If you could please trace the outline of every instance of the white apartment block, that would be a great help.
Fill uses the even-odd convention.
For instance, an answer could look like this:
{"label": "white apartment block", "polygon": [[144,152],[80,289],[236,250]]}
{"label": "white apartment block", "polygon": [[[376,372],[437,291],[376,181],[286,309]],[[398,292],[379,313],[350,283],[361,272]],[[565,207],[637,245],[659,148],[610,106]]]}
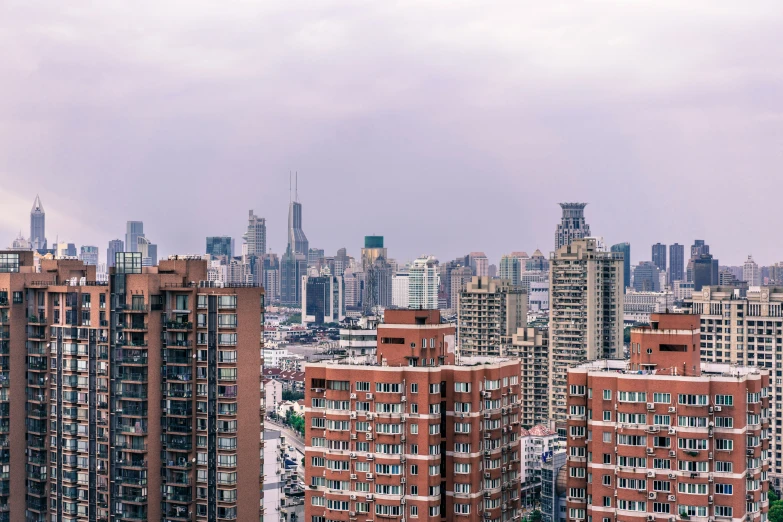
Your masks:
{"label": "white apartment block", "polygon": [[623,297],[624,263],[622,253],[603,251],[600,246],[600,241],[594,238],[575,239],[553,253],[550,263],[549,382],[551,420],[558,422],[558,429],[565,429],[567,389],[567,370],[572,365],[589,360],[622,356],[623,340]]}
{"label": "white apartment block", "polygon": [[651,313],[662,313],[673,310],[675,301],[673,293],[668,291],[656,292],[634,291],[628,290],[624,297],[624,321],[626,324],[643,323],[649,323]]}

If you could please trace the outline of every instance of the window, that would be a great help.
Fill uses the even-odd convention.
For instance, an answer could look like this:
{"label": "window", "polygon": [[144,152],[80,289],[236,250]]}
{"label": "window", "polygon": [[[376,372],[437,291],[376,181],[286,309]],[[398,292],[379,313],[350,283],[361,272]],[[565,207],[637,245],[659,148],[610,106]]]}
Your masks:
{"label": "window", "polygon": [[432,394],[440,394],[441,390],[440,391],[441,386],[440,383],[429,384],[429,393]]}
{"label": "window", "polygon": [[708,448],[708,441],[705,439],[687,439],[679,438],[678,441],[678,448],[682,449],[691,450],[704,450]]}
{"label": "window", "polygon": [[611,486],[611,476],[609,475],[603,475],[602,478],[602,485],[607,486]]}
{"label": "window", "polygon": [[657,393],[657,392],[653,394],[653,402],[655,403],[666,404],[670,404],[671,402],[671,394],[669,393]]}
{"label": "window", "polygon": [[469,393],[471,390],[471,383],[469,382],[455,382],[455,392],[462,392]]}
{"label": "window", "polygon": [[413,434],[418,434],[418,424],[414,423],[413,423],[411,424],[410,425],[410,433]]}
{"label": "window", "polygon": [[670,504],[667,503],[655,502],[653,504],[653,512],[656,513],[670,513]]}
{"label": "window", "polygon": [[410,466],[410,474],[413,475],[418,475],[418,465],[414,465],[416,464]]}
{"label": "window", "polygon": [[618,400],[621,402],[646,402],[646,392],[626,391],[618,391]]}
{"label": "window", "polygon": [[653,465],[654,469],[671,469],[671,464],[669,459],[659,459],[657,458],[653,460]]}
{"label": "window", "polygon": [[356,391],[363,392],[369,392],[370,390],[370,384],[369,382],[359,381],[361,382],[356,382]]}
{"label": "window", "polygon": [[729,473],[733,472],[733,463],[730,461],[715,461],[715,471],[718,472]]}
{"label": "window", "polygon": [[700,484],[684,483],[680,482],[682,483],[678,483],[678,492],[681,493],[707,495],[707,484]]}
{"label": "window", "polygon": [[646,436],[633,435],[629,435],[619,434],[617,437],[617,441],[618,445],[642,446],[646,445]]}
{"label": "window", "polygon": [[654,415],[653,419],[653,423],[654,425],[665,426],[669,426],[671,422],[671,416],[669,415]]}
{"label": "window", "polygon": [[470,504],[455,503],[454,506],[454,510],[455,514],[461,514],[465,515],[470,513]]}
{"label": "window", "polygon": [[341,381],[327,380],[327,389],[334,390],[343,391],[347,391],[350,389],[350,385],[348,381]]}
{"label": "window", "polygon": [[402,386],[398,383],[376,383],[376,392],[387,393],[400,393],[400,388]]}
{"label": "window", "polygon": [[646,501],[631,501],[619,499],[617,505],[618,509],[633,511],[639,511],[643,512],[646,511]]}
{"label": "window", "polygon": [[609,410],[604,410],[603,413],[603,421],[611,421],[611,411]]}
{"label": "window", "polygon": [[670,482],[668,481],[654,480],[653,483],[653,490],[655,491],[666,492],[670,492]]}
{"label": "window", "polygon": [[708,404],[708,395],[682,394],[678,394],[678,403],[682,405],[688,405],[703,406]]}
{"label": "window", "polygon": [[733,493],[733,485],[731,484],[722,484],[716,483],[715,486],[715,493],[717,494],[732,495]]}
{"label": "window", "polygon": [[684,513],[690,516],[698,516],[703,517],[707,516],[707,506],[696,506],[678,505],[678,511],[680,514]]}
{"label": "window", "polygon": [[415,518],[419,517],[418,516],[418,506],[412,506],[414,505],[410,506],[410,517]]}
{"label": "window", "polygon": [[612,433],[610,432],[603,432],[602,436],[604,444],[605,443],[611,443],[612,441]]}
{"label": "window", "polygon": [[586,387],[581,385],[571,385],[570,388],[570,395],[585,395],[585,393]]}
{"label": "window", "polygon": [[733,417],[715,417],[715,427],[724,428],[733,428]]}
{"label": "window", "polygon": [[603,390],[603,400],[611,400],[611,390],[605,390],[607,389]]}
{"label": "window", "polygon": [[[467,463],[454,463],[454,469],[456,474],[470,474],[471,470],[471,464]],[[440,475],[440,466],[430,466],[430,476]],[[437,473],[433,473],[433,468],[438,468]]]}
{"label": "window", "polygon": [[733,450],[733,440],[729,439],[716,439],[715,444],[715,450],[726,450],[728,451]]}
{"label": "window", "polygon": [[418,383],[412,383],[410,386],[410,393],[413,394],[418,393]]}

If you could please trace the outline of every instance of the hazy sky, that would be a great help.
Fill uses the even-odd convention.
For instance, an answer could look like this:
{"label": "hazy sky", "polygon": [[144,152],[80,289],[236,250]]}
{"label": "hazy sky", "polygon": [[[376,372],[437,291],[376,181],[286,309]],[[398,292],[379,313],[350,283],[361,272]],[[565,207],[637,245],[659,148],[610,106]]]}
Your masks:
{"label": "hazy sky", "polygon": [[108,239],[123,237],[126,219],[144,220],[147,236],[160,245],[160,253],[203,253],[205,235],[234,235],[239,246],[249,208],[267,218],[269,245],[278,253],[285,249],[289,170],[298,171],[305,231],[312,245],[333,254],[342,245],[356,256],[366,234],[384,235],[392,257],[403,260],[428,252],[444,260],[475,250],[484,250],[494,263],[503,252],[551,250],[561,201],[588,201],[587,216],[593,232],[611,242],[630,241],[633,261],[650,258],[650,245],[706,239],[722,264],[740,264],[750,252],[761,265],[783,260],[779,218],[783,127],[783,7],[779,1],[533,2],[396,1],[214,2],[200,1],[52,2],[4,0],[0,7],[0,245],[8,245],[20,229],[29,234],[29,211],[37,191],[47,211],[47,238],[99,245],[103,259]]}

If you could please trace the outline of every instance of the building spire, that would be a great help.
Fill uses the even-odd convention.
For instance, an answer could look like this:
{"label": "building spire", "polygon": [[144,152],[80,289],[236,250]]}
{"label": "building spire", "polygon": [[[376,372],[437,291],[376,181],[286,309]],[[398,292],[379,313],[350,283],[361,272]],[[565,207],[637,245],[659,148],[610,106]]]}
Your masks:
{"label": "building spire", "polygon": [[44,211],[39,195],[37,194],[35,199],[34,202],[31,212],[36,213],[34,212],[39,212],[43,213]]}

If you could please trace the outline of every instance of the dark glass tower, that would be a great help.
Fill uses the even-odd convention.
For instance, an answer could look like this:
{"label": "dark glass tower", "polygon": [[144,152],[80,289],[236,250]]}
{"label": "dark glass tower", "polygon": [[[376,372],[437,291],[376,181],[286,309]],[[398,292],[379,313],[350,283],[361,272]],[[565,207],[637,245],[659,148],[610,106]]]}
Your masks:
{"label": "dark glass tower", "polygon": [[630,287],[631,272],[630,265],[630,251],[631,247],[629,242],[625,242],[623,243],[616,244],[611,247],[611,252],[616,252],[623,253],[624,259],[624,272],[623,291],[625,292],[628,287]]}
{"label": "dark glass tower", "polygon": [[657,243],[652,246],[652,255],[651,260],[660,270],[665,272],[667,268],[666,245],[659,243]]}
{"label": "dark glass tower", "polygon": [[669,280],[672,284],[675,281],[682,281],[684,276],[684,268],[685,264],[684,259],[684,246],[676,243],[669,246]]}
{"label": "dark glass tower", "polygon": [[30,220],[30,240],[33,250],[47,249],[47,243],[45,235],[45,212],[40,199],[37,194],[31,211]]}

